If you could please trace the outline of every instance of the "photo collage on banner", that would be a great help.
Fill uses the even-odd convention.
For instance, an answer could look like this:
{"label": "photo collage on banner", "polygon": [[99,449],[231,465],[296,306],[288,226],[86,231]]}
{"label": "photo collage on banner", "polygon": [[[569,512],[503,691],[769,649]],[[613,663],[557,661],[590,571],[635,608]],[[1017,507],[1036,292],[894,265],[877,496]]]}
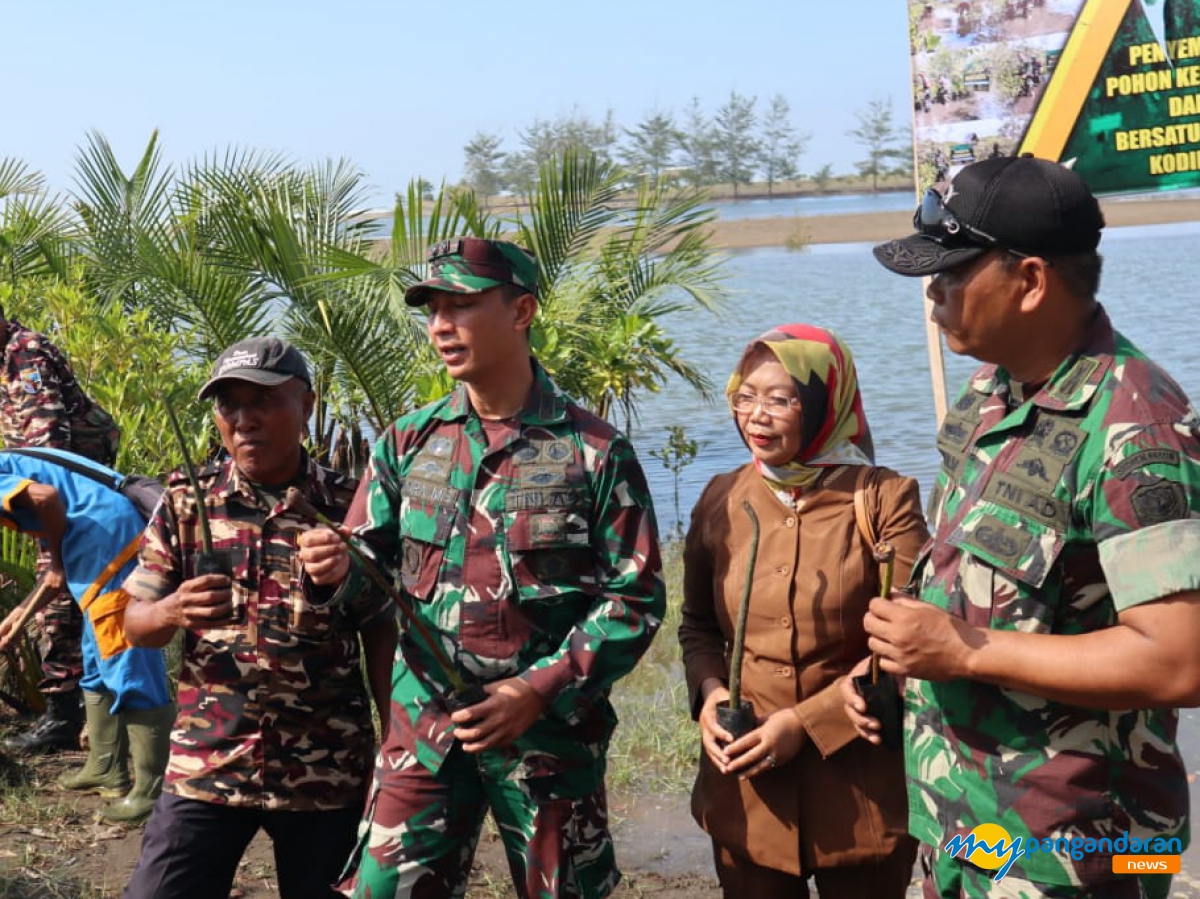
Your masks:
{"label": "photo collage on banner", "polygon": [[1160,191],[1200,187],[1200,0],[916,0],[908,5],[912,58],[916,176],[919,189],[951,178],[963,165],[986,157],[1025,153],[1073,164],[1098,194]]}

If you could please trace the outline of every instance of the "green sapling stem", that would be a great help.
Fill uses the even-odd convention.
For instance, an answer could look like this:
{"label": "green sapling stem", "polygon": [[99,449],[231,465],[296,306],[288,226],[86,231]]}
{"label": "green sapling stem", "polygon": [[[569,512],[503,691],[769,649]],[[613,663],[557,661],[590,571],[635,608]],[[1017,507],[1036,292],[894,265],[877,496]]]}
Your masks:
{"label": "green sapling stem", "polygon": [[[880,587],[880,595],[885,599],[890,597],[892,587],[895,552],[894,546],[886,541],[880,541],[873,547],[873,555],[876,561],[881,564]],[[880,674],[879,661],[878,655],[873,653],[871,657],[871,677],[872,683],[878,683]]]}
{"label": "green sapling stem", "polygon": [[383,574],[373,560],[369,557],[331,520],[314,507],[296,487],[289,487],[285,494],[284,505],[302,515],[328,528],[341,540],[356,559],[369,579],[395,602],[406,622],[412,627],[429,650],[455,693],[465,693],[469,688],[468,684],[456,670],[440,645],[412,608],[408,601]]}
{"label": "green sapling stem", "polygon": [[[200,530],[202,549],[205,554],[211,554],[213,550],[211,532],[205,506],[204,495],[200,488],[196,469],[192,461],[186,440],[170,402],[164,400],[164,406],[182,454],[184,469],[192,488],[197,507],[197,517]],[[197,570],[197,574],[204,573]]]}
{"label": "green sapling stem", "polygon": [[740,601],[731,654],[729,686],[730,697],[728,703],[729,709],[740,709],[741,670],[745,632],[748,616],[748,610],[760,533],[759,521],[754,510],[748,501],[743,500],[743,507],[750,519],[752,531],[751,545],[746,576]]}

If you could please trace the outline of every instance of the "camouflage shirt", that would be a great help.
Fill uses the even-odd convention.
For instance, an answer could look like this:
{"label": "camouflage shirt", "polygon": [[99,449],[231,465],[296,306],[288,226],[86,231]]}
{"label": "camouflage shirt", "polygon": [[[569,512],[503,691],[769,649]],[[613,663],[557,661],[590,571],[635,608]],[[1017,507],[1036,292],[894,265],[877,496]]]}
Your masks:
{"label": "camouflage shirt", "polygon": [[[381,559],[399,568],[403,591],[465,679],[484,683],[517,675],[547,700],[546,711],[509,751],[514,778],[568,773],[579,796],[595,788],[603,772],[604,751],[616,719],[607,695],[612,684],[631,669],[649,645],[665,612],[665,594],[654,514],[643,472],[628,441],[602,420],[571,402],[535,363],[535,385],[518,419],[485,423],[471,410],[465,387],[397,421],[378,441],[367,473],[367,521],[357,533]],[[392,739],[436,772],[453,744],[453,727],[439,697],[450,685],[413,628],[401,619],[403,662],[393,675]]]}
{"label": "camouflage shirt", "polygon": [[0,331],[0,338],[3,342],[3,367],[0,371],[4,389],[0,394],[0,434],[7,446],[44,446],[74,451],[103,464],[113,464],[120,433],[111,416],[88,397],[79,386],[68,362],[59,350],[42,335],[25,328],[14,320],[9,320]]}
{"label": "camouflage shirt", "polygon": [[[214,548],[233,550],[235,620],[227,626],[184,632],[178,703],[165,789],[183,797],[231,806],[297,811],[338,809],[362,801],[371,771],[374,743],[370,705],[360,665],[358,629],[378,615],[392,613],[386,601],[364,596],[323,603],[314,597],[319,589],[301,582],[302,569],[295,552],[297,533],[311,527],[272,495],[260,495],[229,460],[200,472]],[[195,559],[202,546],[192,491],[186,477],[177,473],[168,481],[168,501],[161,504],[142,538],[137,568],[123,586],[131,596],[154,602],[174,592],[182,581],[195,576]],[[298,485],[321,512],[340,522],[352,497],[354,483],[305,459],[305,472]]]}
{"label": "camouflage shirt", "polygon": [[[1021,404],[1004,370],[988,365],[978,371],[946,417],[937,440],[944,461],[930,505],[934,537],[914,574],[921,598],[977,626],[1034,633],[1081,634],[1113,626],[1121,610],[1178,592],[1200,588],[1200,422],[1177,383],[1114,330],[1100,308],[1085,350],[1065,360],[1042,388]],[[951,837],[990,821],[1025,839],[1178,836],[1187,844],[1188,785],[1176,741],[1177,713],[1173,710],[1096,710],[1044,699],[1023,692],[968,680],[935,683],[909,679],[907,701],[910,829],[920,840],[943,848]],[[1094,885],[1112,879],[1111,856],[1095,851],[1073,861],[1068,853],[1040,852],[1020,857],[1012,874],[1043,883]]]}

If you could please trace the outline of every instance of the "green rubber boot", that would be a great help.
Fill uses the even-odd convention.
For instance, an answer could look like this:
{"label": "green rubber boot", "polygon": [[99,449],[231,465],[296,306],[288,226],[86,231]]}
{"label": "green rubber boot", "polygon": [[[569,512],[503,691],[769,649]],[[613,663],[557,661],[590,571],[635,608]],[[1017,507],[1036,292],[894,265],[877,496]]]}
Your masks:
{"label": "green rubber boot", "polygon": [[122,715],[128,734],[129,749],[134,773],[134,786],[125,797],[101,811],[101,817],[112,822],[134,824],[140,823],[148,817],[157,798],[161,793],[164,773],[168,762],[171,729],[175,716],[175,707],[171,702],[150,710],[127,710]]}
{"label": "green rubber boot", "polygon": [[113,698],[110,694],[84,691],[84,704],[89,738],[89,754],[83,768],[64,774],[58,781],[64,789],[86,792],[97,792],[106,797],[120,797],[129,792],[131,783],[126,767],[128,748],[125,729],[119,716],[111,715]]}

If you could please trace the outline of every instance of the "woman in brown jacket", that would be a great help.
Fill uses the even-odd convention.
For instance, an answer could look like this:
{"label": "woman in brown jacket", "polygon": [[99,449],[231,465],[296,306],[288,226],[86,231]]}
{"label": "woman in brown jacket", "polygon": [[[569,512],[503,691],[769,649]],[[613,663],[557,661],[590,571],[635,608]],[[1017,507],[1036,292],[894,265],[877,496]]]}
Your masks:
{"label": "woman in brown jacket", "polygon": [[[710,481],[693,512],[685,549],[684,600],[680,637],[693,715],[700,723],[703,749],[692,801],[693,816],[713,839],[716,866],[725,897],[804,897],[812,876],[822,899],[902,898],[911,875],[916,844],[907,834],[903,754],[859,740],[843,708],[837,682],[869,651],[862,622],[869,600],[880,592],[879,569],[871,554],[875,539],[889,541],[895,549],[895,580],[902,585],[927,534],[916,482],[872,465],[873,449],[849,349],[831,332],[806,325],[783,325],[750,342],[726,388],[736,424],[752,458],[748,464]],[[729,698],[729,655],[739,603],[752,565],[741,691],[757,712],[757,727],[736,740],[717,721],[716,706]],[[756,558],[751,559],[751,522],[743,503],[751,505],[761,526]]]}

